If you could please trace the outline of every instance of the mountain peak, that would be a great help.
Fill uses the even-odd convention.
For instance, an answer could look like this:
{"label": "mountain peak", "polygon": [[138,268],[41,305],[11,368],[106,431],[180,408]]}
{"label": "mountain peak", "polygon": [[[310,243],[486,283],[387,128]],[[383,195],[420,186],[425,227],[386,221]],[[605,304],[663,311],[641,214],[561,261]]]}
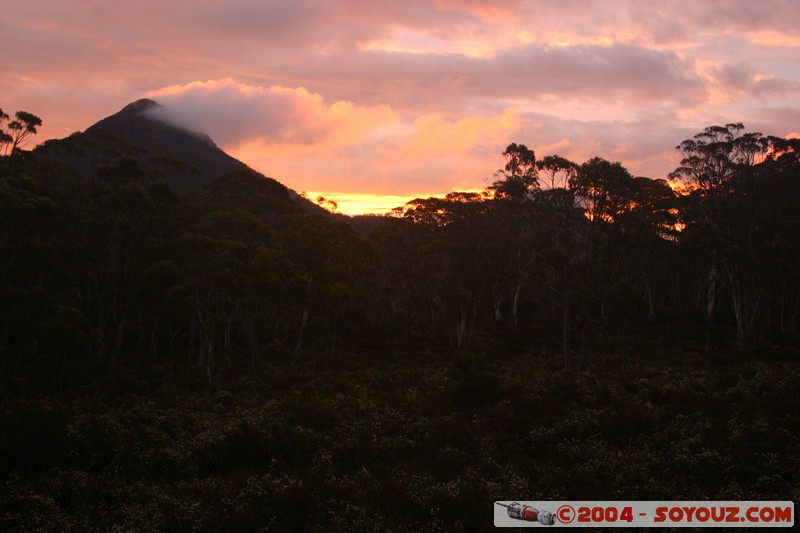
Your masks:
{"label": "mountain peak", "polygon": [[142,98],[125,106],[119,113],[120,114],[129,116],[132,115],[136,115],[156,109],[163,108],[163,106],[155,101],[147,98]]}
{"label": "mountain peak", "polygon": [[[142,168],[155,174],[160,173],[169,180],[173,188],[180,191],[200,189],[217,178],[226,177],[228,185],[239,186],[239,182],[258,176],[266,180],[262,187],[272,187],[273,192],[284,190],[290,198],[299,203],[307,212],[316,213],[325,212],[320,207],[301,197],[294,191],[262,175],[220,149],[207,134],[194,132],[161,119],[167,107],[144,97],[131,103],[116,113],[99,121],[83,132],[58,141],[47,142],[37,148],[39,155],[52,158],[65,158],[68,153],[78,172],[95,173],[98,166],[123,156],[132,156],[137,158]],[[74,160],[76,152],[85,154],[84,161]]]}
{"label": "mountain peak", "polygon": [[128,104],[118,112],[101,120],[89,128],[87,132],[103,131],[129,144],[143,149],[146,155],[142,161],[145,166],[154,160],[163,160],[169,158],[182,161],[199,171],[172,185],[177,189],[198,189],[214,178],[238,170],[248,168],[245,164],[227,154],[217,147],[207,134],[190,131],[162,120],[162,112],[167,108],[152,100],[144,98]]}

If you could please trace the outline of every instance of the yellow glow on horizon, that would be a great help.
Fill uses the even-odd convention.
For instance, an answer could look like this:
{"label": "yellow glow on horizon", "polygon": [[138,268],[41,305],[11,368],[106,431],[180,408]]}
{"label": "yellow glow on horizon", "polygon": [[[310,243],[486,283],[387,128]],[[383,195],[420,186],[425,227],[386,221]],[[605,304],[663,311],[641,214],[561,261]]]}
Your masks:
{"label": "yellow glow on horizon", "polygon": [[684,182],[676,180],[668,177],[665,181],[670,188],[674,191],[680,193],[686,190],[687,186]]}
{"label": "yellow glow on horizon", "polygon": [[[390,195],[355,193],[336,192],[306,191],[305,196],[315,204],[320,196],[324,197],[326,201],[334,201],[337,205],[336,212],[352,216],[357,215],[382,215],[390,213],[394,208],[401,207],[410,201],[419,198],[444,198],[447,193],[421,193],[410,195]],[[459,189],[458,192],[469,192],[481,193],[483,189],[470,188],[470,189]]]}
{"label": "yellow glow on horizon", "polygon": [[366,214],[381,215],[391,212],[394,208],[399,207],[416,198],[422,197],[439,196],[444,195],[428,195],[424,194],[408,195],[388,195],[338,192],[306,191],[306,197],[315,204],[321,195],[328,201],[336,202],[337,206],[336,212],[348,215],[362,215]]}

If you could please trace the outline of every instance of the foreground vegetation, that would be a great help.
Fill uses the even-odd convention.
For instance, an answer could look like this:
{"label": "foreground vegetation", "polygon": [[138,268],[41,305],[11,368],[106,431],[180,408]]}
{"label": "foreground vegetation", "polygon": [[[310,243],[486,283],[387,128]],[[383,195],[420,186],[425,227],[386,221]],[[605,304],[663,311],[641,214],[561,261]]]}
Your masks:
{"label": "foreground vegetation", "polygon": [[0,411],[0,529],[79,531],[139,530],[392,531],[478,530],[491,528],[492,504],[497,499],[796,500],[800,497],[800,366],[795,357],[767,361],[751,357],[710,369],[693,358],[663,360],[674,347],[664,346],[659,353],[640,353],[622,367],[616,358],[598,358],[586,372],[561,371],[557,355],[491,357],[465,353],[380,353],[316,356],[306,368],[291,375],[280,360],[234,378],[218,391],[209,391],[203,380],[154,367],[147,376],[116,375],[68,398],[5,398]]}

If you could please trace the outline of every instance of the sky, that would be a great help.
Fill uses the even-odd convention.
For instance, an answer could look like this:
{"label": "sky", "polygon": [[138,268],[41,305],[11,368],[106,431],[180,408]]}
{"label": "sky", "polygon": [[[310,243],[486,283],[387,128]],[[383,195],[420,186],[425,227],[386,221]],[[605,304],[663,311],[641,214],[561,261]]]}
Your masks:
{"label": "sky", "polygon": [[221,148],[261,172],[312,198],[322,195],[337,202],[341,212],[383,212],[415,197],[486,188],[504,163],[502,152],[512,141],[533,148],[538,159],[555,153],[580,163],[597,155],[623,164],[633,175],[663,178],[678,165],[680,157],[674,146],[710,125],[742,122],[750,130],[783,137],[800,132],[800,2],[793,0],[529,0],[174,0],[4,0],[0,37],[4,52],[0,58],[0,107],[8,114],[24,109],[44,119],[36,142],[80,131],[138,98],[149,97],[168,107],[163,119],[209,134]]}

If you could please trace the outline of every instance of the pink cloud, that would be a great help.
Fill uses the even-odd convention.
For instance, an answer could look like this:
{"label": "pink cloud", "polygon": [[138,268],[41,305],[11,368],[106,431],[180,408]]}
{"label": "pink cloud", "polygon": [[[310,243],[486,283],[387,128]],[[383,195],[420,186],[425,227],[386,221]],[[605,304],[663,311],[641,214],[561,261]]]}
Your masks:
{"label": "pink cloud", "polygon": [[348,101],[339,101],[328,105],[321,94],[313,93],[302,87],[292,88],[276,85],[265,87],[242,84],[229,78],[220,80],[197,81],[184,85],[171,86],[150,92],[150,96],[166,106],[158,111],[158,118],[197,131],[211,133],[222,145],[234,148],[243,143],[259,140],[267,144],[318,145],[330,142],[342,145],[357,141],[371,134],[375,129],[395,123],[397,119],[389,106],[360,106]]}

